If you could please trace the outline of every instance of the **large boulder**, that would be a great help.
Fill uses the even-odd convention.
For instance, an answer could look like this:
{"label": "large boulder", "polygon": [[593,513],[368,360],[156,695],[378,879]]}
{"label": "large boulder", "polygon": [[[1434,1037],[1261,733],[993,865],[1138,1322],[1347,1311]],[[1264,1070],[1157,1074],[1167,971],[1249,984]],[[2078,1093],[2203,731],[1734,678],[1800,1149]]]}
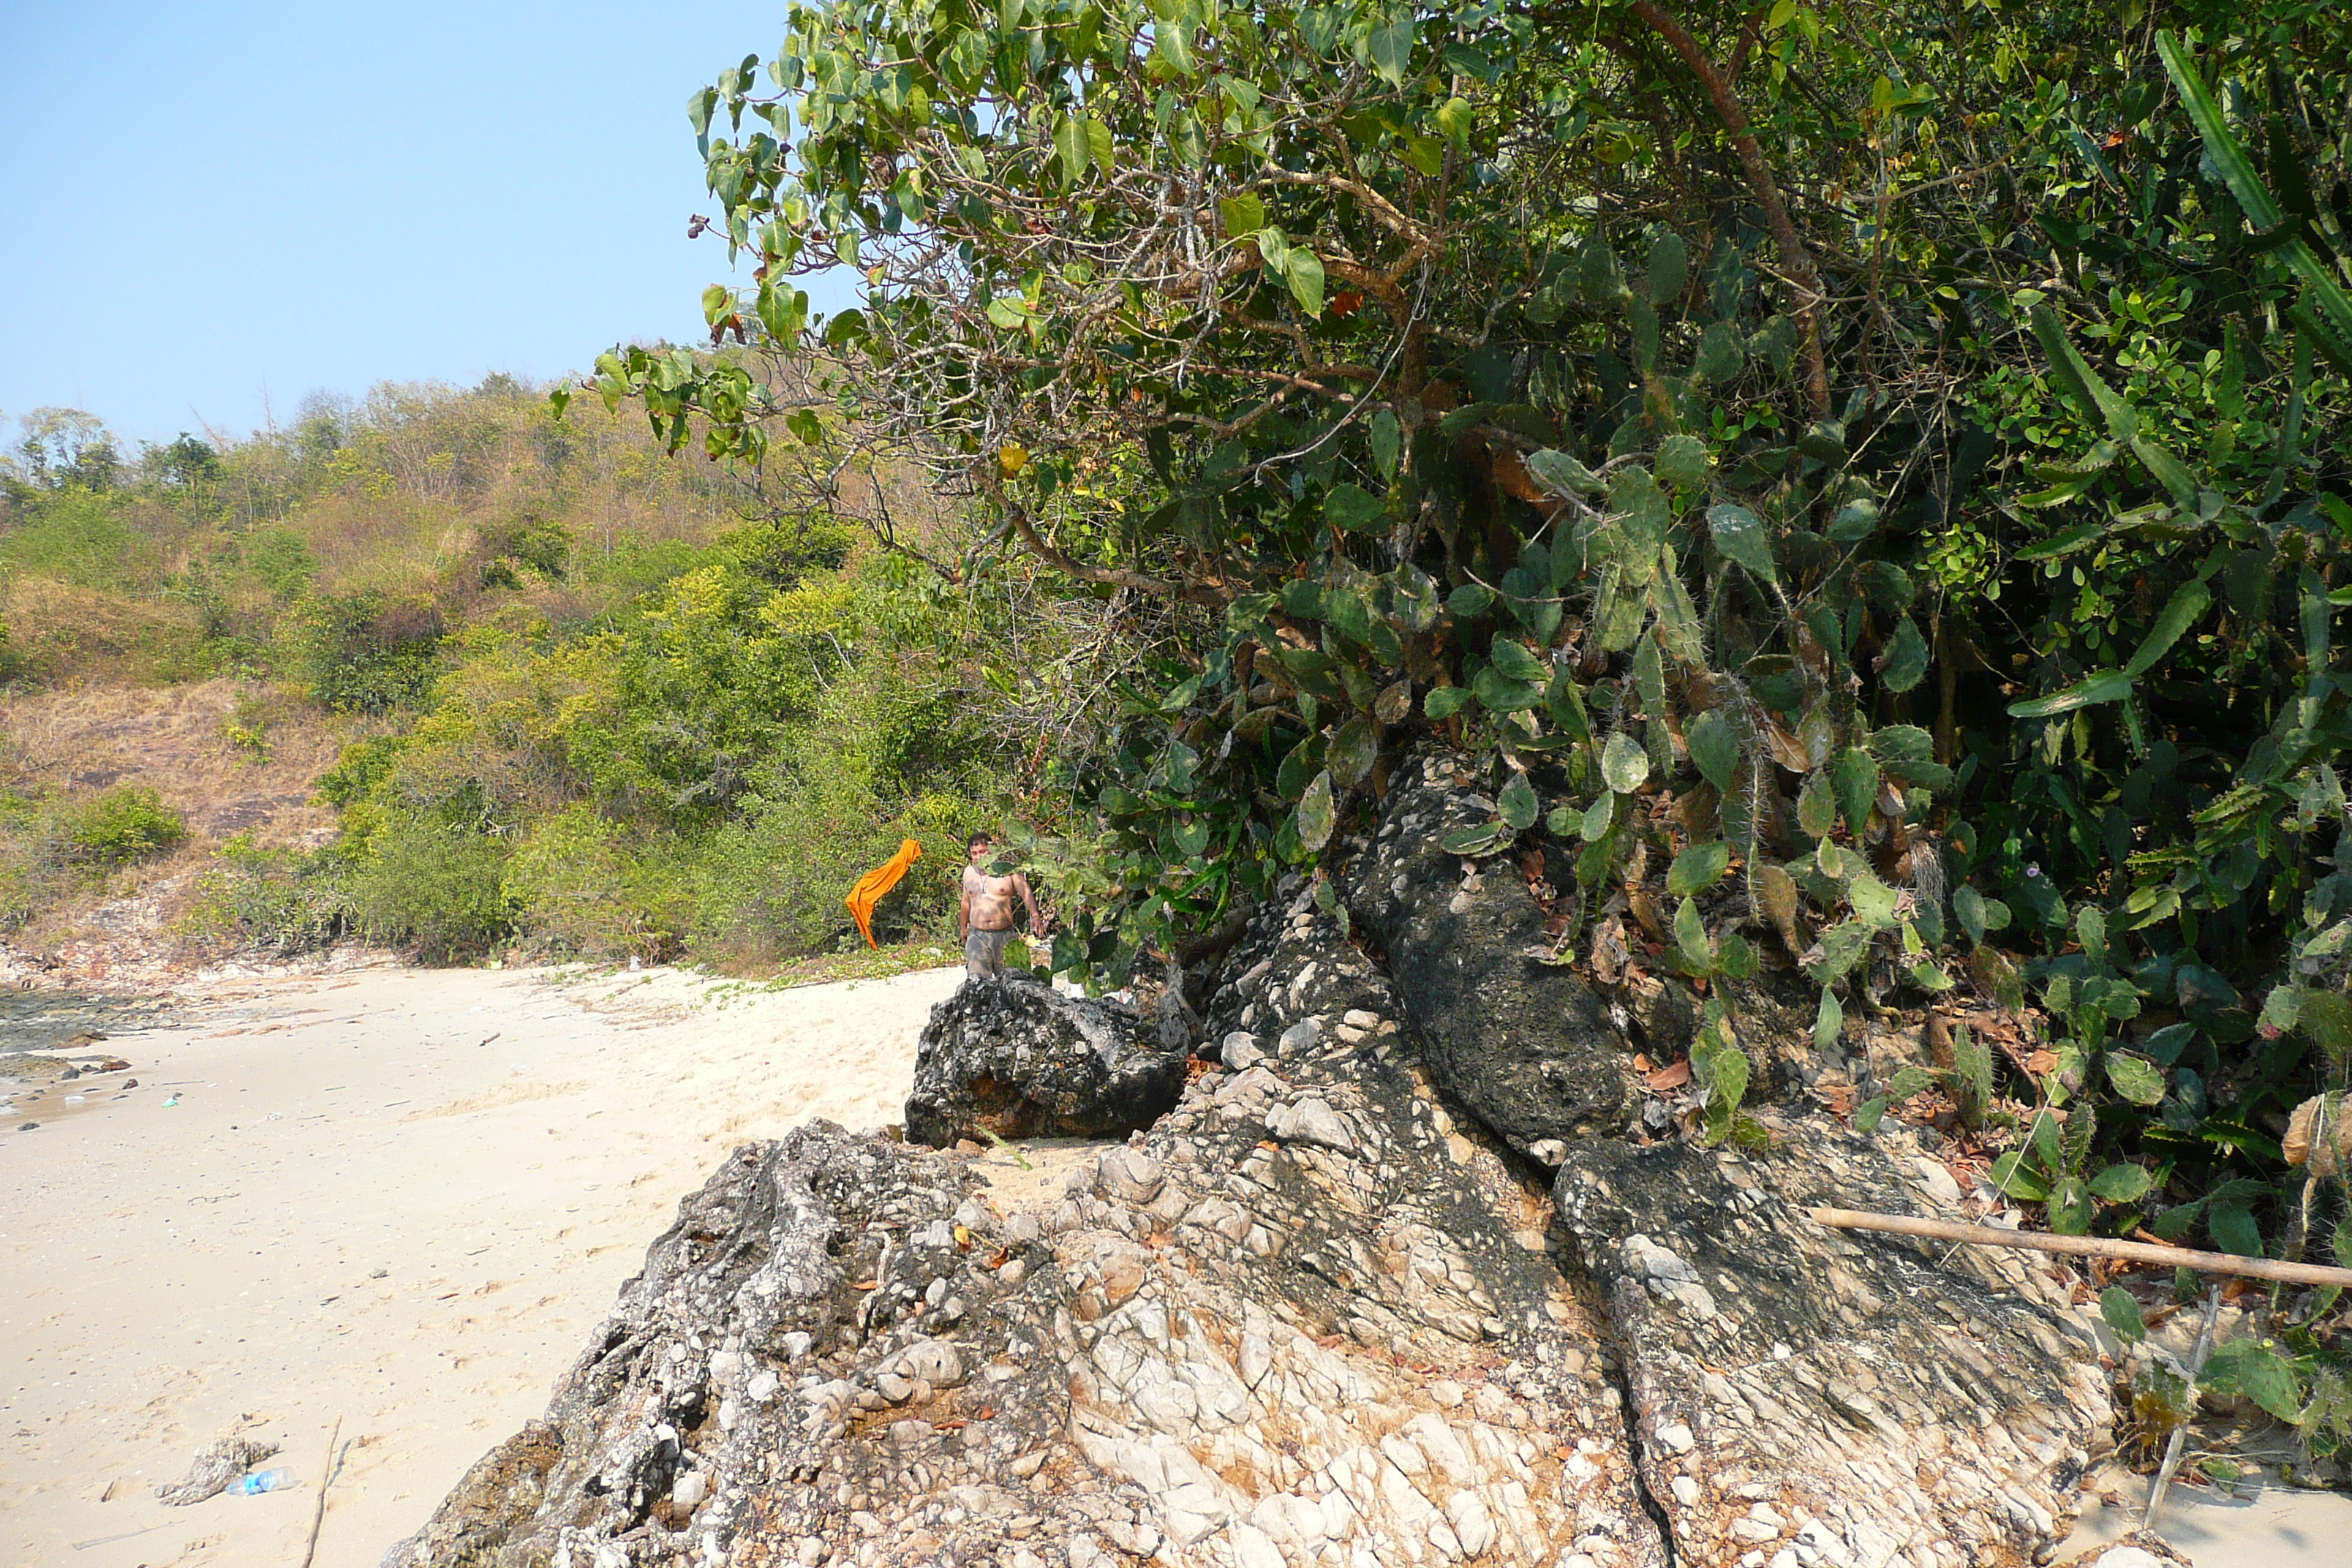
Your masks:
{"label": "large boulder", "polygon": [[783,1567],[1288,1568],[1487,1563],[1548,1568],[2022,1567],[2063,1540],[2105,1407],[2099,1372],[2036,1264],[1812,1230],[1801,1210],[1821,1198],[1901,1212],[1950,1184],[1879,1145],[1767,1106],[1773,1152],[1738,1154],[1603,1131],[1574,1139],[1554,1180],[1488,1131],[1423,1068],[1412,1013],[1376,963],[1296,879],[1254,919],[1204,1009],[1223,1058],[1143,1133],[1080,1156],[1062,1191],[1009,1214],[992,1205],[975,1163],[815,1125],[737,1152],[681,1214],[559,1388],[545,1422],[494,1451],[403,1552],[415,1568]]}
{"label": "large boulder", "polygon": [[1072,997],[1026,980],[972,980],[935,1009],[920,1036],[913,1087],[905,1110],[908,1137],[917,1142],[942,1148],[982,1131],[1007,1140],[1046,1136],[1117,1137],[1149,1125],[1175,1104],[1184,1084],[1190,1049],[1165,1041],[1130,1009],[1113,1002]]}
{"label": "large boulder", "polygon": [[[1556,1265],[1562,1247],[1540,1184],[1474,1125],[1454,1122],[1411,1058],[1389,985],[1322,915],[1276,907],[1242,946],[1242,969],[1268,959],[1308,981],[1253,1016],[1264,1061],[1203,1075],[1146,1135],[1097,1151],[1036,1210],[996,1212],[969,1162],[814,1125],[736,1153],[681,1212],[559,1388],[545,1422],[500,1447],[400,1552],[415,1568],[606,1568],[646,1564],[993,1568],[1306,1568],[1307,1564],[1664,1568],[1667,1552],[1639,1489],[1610,1345]],[[1210,1008],[1212,1028],[1247,1033],[1231,1002]]]}
{"label": "large boulder", "polygon": [[1457,774],[1454,754],[1428,749],[1407,760],[1393,776],[1380,830],[1351,865],[1352,907],[1387,951],[1391,973],[1431,1071],[1450,1096],[1486,1126],[1522,1152],[1623,1129],[1643,1091],[1626,1031],[1631,1019],[1572,969],[1538,963],[1528,953],[1550,946],[1544,912],[1509,857],[1475,862],[1444,850],[1441,840],[1454,828],[1491,820],[1495,805]]}

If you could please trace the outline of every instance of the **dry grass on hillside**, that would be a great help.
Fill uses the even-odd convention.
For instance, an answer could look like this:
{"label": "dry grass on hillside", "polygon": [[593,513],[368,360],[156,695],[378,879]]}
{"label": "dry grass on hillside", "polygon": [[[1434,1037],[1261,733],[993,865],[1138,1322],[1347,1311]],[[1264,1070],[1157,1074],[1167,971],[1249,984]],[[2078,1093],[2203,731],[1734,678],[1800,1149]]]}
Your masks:
{"label": "dry grass on hillside", "polygon": [[5,626],[8,647],[26,674],[44,681],[95,677],[110,683],[149,686],[184,679],[197,659],[202,635],[186,604],[159,595],[122,594],[31,575],[0,581],[0,626]]}
{"label": "dry grass on hillside", "polygon": [[186,818],[188,837],[175,850],[100,878],[60,879],[13,941],[23,949],[54,951],[88,941],[152,945],[173,925],[218,845],[241,833],[263,846],[315,847],[336,832],[335,812],[313,800],[316,780],[336,760],[354,721],[331,719],[309,703],[259,684],[224,679],[169,689],[109,687],[41,691],[0,699],[0,786],[24,796],[69,800],[122,785],[147,787]]}
{"label": "dry grass on hillside", "polygon": [[[333,835],[334,811],[311,801],[315,780],[336,761],[344,740],[341,727],[310,704],[255,683],[224,679],[166,689],[106,688],[43,691],[0,700],[0,784],[24,790],[95,791],[121,784],[149,787],[186,816],[192,843],[215,845],[242,831],[265,845],[316,845]],[[254,742],[241,745],[229,734],[233,727],[254,734]]]}

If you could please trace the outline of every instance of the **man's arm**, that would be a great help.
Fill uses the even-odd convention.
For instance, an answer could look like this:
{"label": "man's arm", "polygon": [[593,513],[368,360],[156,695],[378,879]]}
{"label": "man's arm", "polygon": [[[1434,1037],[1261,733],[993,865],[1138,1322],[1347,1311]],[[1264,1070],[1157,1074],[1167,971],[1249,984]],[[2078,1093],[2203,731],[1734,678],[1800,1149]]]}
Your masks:
{"label": "man's arm", "polygon": [[959,910],[958,942],[961,942],[969,939],[971,895],[970,880],[967,877],[961,880]]}
{"label": "man's arm", "polygon": [[1014,879],[1018,887],[1020,894],[1029,914],[1031,933],[1035,936],[1043,937],[1045,933],[1044,923],[1025,874],[1016,874]]}

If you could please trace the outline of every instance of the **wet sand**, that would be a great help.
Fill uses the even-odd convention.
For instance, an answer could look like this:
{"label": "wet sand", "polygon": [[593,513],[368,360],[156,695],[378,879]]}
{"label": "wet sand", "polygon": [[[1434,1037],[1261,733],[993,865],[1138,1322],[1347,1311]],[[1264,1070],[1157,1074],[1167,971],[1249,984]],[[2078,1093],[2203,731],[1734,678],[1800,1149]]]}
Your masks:
{"label": "wet sand", "polygon": [[[773,993],[662,971],[585,979],[538,972],[378,970],[343,976],[226,985],[161,1028],[107,1039],[131,1069],[61,1087],[94,1090],[68,1108],[54,1084],[37,1131],[0,1130],[0,1563],[149,1568],[299,1563],[310,1524],[331,1424],[341,1417],[344,1458],[328,1497],[318,1568],[373,1568],[490,1446],[543,1410],[551,1388],[676,1209],[732,1145],[821,1116],[860,1129],[898,1121],[922,1020],[961,978],[959,970]],[[180,1478],[198,1447],[239,1426],[280,1444],[299,1481],[291,1490],[170,1509],[153,1500],[153,1487]]]}

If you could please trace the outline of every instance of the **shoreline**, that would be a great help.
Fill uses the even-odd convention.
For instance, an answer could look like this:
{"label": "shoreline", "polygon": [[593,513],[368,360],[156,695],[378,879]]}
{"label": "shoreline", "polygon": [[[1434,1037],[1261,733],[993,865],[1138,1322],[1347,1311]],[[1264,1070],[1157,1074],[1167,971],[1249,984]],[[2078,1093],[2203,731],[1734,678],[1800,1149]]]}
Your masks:
{"label": "shoreline", "polygon": [[[179,992],[169,1025],[105,1041],[131,1068],[100,1079],[109,1094],[28,1133],[0,1132],[0,1244],[22,1289],[0,1300],[0,1339],[12,1352],[0,1385],[0,1561],[100,1568],[201,1568],[300,1559],[330,1426],[341,1416],[345,1458],[328,1497],[317,1568],[374,1568],[386,1548],[418,1527],[480,1454],[532,1416],[677,1208],[731,1146],[820,1115],[856,1129],[898,1121],[921,1022],[961,969],[775,990],[661,969],[591,974],[540,970],[415,970],[376,963],[319,974],[211,974]],[[237,1426],[279,1444],[298,1482],[289,1491],[166,1508],[152,1489],[180,1478],[197,1449]]]}

